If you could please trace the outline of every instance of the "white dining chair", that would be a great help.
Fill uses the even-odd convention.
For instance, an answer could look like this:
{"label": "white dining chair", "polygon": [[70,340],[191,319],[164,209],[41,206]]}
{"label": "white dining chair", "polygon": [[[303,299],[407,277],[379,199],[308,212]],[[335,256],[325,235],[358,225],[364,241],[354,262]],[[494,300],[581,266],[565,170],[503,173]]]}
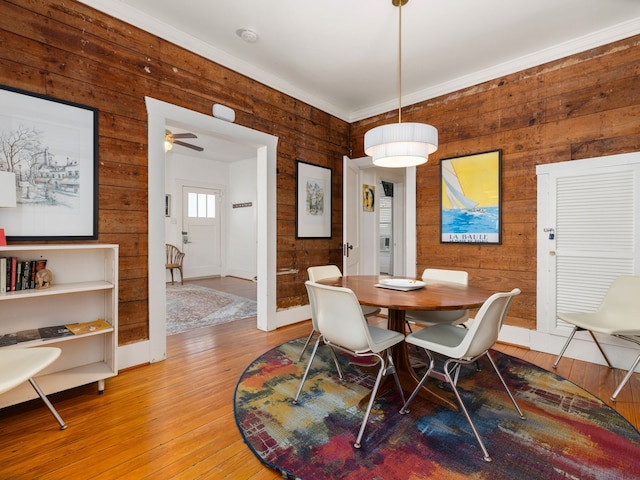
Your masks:
{"label": "white dining chair", "polygon": [[[408,413],[408,407],[425,383],[428,378],[433,378],[450,385],[454,393],[459,406],[466,418],[483,453],[484,460],[490,462],[491,458],[463,402],[457,386],[457,378],[460,366],[474,363],[482,357],[486,356],[500,380],[520,416],[524,420],[524,415],[489,353],[489,349],[496,343],[503,322],[514,296],[519,294],[520,290],[516,288],[509,292],[496,293],[489,297],[479,310],[477,315],[469,328],[464,328],[450,324],[443,323],[423,329],[409,335],[405,339],[407,343],[415,345],[424,349],[429,359],[429,365],[418,385],[399,413]],[[441,370],[436,371],[434,353],[442,355],[445,359]]]}
{"label": "white dining chair", "polygon": [[[577,331],[588,331],[604,358],[609,368],[613,368],[594,332],[610,335],[640,345],[640,276],[621,276],[616,278],[608,290],[597,311],[593,312],[578,312],[558,313],[557,317],[561,320],[574,326],[568,338],[553,365],[555,369]],[[634,372],[640,361],[640,353],[635,360],[618,386],[611,397],[611,401],[616,401],[617,397]]]}
{"label": "white dining chair", "polygon": [[309,281],[305,283],[309,295],[310,301],[315,304],[317,326],[319,334],[317,338],[300,385],[293,402],[297,405],[319,345],[324,344],[355,357],[366,358],[375,358],[380,365],[363,420],[354,444],[355,448],[361,448],[361,442],[376,395],[383,376],[393,375],[403,403],[405,399],[393,361],[390,348],[404,340],[404,335],[401,333],[369,325],[364,316],[357,298],[352,290],[346,288],[330,286]]}
{"label": "white dining chair", "polygon": [[[406,312],[406,321],[410,332],[412,332],[411,323],[413,323],[424,326],[429,326],[442,323],[457,325],[466,322],[469,317],[469,311],[465,309],[461,310],[436,310],[430,311],[410,310]],[[468,285],[468,275],[467,271],[428,268],[423,271],[422,279],[428,286],[429,282],[443,282],[464,285]]]}
{"label": "white dining chair", "polygon": [[14,348],[10,349],[6,348],[0,349],[0,394],[7,392],[28,381],[45,404],[59,424],[61,430],[65,430],[67,426],[33,377],[50,365],[61,355],[61,348],[51,347],[35,347],[33,348]]}
{"label": "white dining chair", "polygon": [[[309,280],[313,282],[317,282],[324,279],[331,278],[338,278],[342,276],[340,269],[335,265],[324,265],[320,266],[309,267],[307,270]],[[316,327],[314,319],[312,314],[312,329],[303,347],[299,356],[298,361],[301,361],[306,350],[311,341],[318,331]],[[365,317],[373,316],[379,314],[382,309],[370,306],[361,305],[362,312]]]}

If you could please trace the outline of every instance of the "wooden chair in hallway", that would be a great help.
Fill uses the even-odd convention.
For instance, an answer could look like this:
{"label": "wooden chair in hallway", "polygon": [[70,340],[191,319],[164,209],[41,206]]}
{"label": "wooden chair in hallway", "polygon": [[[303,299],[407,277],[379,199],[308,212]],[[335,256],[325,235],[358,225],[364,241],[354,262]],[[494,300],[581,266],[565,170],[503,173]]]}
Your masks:
{"label": "wooden chair in hallway", "polygon": [[170,244],[166,244],[166,269],[169,269],[171,273],[172,285],[174,284],[174,269],[179,269],[180,275],[181,284],[183,284],[183,261],[185,253],[181,252],[178,248]]}

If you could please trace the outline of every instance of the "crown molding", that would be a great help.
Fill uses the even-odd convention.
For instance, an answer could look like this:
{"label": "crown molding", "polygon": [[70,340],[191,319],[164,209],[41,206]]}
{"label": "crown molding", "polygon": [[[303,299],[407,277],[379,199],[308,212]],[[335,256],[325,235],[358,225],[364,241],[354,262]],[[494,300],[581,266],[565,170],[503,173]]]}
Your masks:
{"label": "crown molding", "polygon": [[[375,105],[359,110],[350,112],[291,84],[282,78],[266,72],[190,35],[125,4],[121,1],[107,0],[77,0],[82,3],[157,36],[268,86],[350,123],[391,111],[397,108],[397,99]],[[640,34],[640,17],[613,26],[498,65],[479,71],[403,96],[401,105],[410,105],[421,102],[529,68],[546,63],[596,47],[635,35]]]}

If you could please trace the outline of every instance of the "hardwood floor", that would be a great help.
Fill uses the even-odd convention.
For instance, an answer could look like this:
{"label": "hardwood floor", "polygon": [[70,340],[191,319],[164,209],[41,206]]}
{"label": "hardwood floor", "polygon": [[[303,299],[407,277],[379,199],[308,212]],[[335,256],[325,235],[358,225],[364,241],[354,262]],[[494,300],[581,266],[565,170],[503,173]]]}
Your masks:
{"label": "hardwood floor", "polygon": [[[248,364],[261,353],[290,339],[306,336],[310,328],[310,321],[268,332],[255,330],[255,317],[168,336],[168,360],[122,371],[117,377],[107,380],[104,394],[98,395],[94,384],[53,395],[51,399],[69,426],[65,431],[58,430],[56,422],[39,400],[0,410],[0,479],[63,479],[90,478],[94,480],[122,478],[141,479],[280,479],[280,474],[262,465],[245,445],[235,424],[233,409],[233,398],[236,382]],[[638,428],[640,421],[640,376],[636,373],[615,404],[607,400],[624,372],[566,358],[561,362],[557,373],[604,399]],[[549,369],[555,357],[508,345],[497,345],[496,349]],[[227,288],[233,290],[234,280],[226,278]],[[237,284],[236,294],[249,284]],[[384,326],[386,319],[380,318],[376,321]]]}

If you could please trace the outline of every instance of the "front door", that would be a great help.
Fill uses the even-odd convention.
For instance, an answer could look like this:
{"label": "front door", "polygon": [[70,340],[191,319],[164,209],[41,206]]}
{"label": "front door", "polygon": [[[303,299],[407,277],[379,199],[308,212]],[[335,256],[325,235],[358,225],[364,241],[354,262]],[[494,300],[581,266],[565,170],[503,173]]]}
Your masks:
{"label": "front door", "polygon": [[221,190],[184,185],[183,190],[183,215],[182,234],[183,250],[185,254],[183,267],[185,278],[195,278],[221,275],[221,243],[220,210]]}

